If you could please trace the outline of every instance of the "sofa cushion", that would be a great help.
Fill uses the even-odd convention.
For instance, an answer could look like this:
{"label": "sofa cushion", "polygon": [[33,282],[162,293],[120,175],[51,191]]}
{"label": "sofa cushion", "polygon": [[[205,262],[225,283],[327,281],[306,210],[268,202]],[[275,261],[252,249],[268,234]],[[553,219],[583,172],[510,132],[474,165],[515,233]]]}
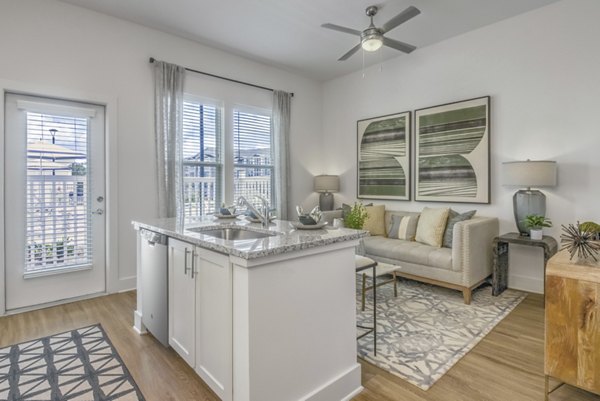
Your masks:
{"label": "sofa cushion", "polygon": [[385,205],[377,205],[375,206],[367,206],[365,207],[368,214],[367,218],[363,225],[363,230],[369,231],[370,235],[375,236],[386,236],[385,225]]}
{"label": "sofa cushion", "polygon": [[391,222],[387,233],[388,238],[398,239],[412,241],[415,239],[416,232],[418,220],[419,216],[407,216],[393,215],[391,218]]}
{"label": "sofa cushion", "polygon": [[378,256],[389,259],[397,260],[400,267],[403,261],[405,262],[436,267],[441,269],[452,270],[452,249],[435,247],[412,241],[408,241],[381,237],[367,237],[363,239],[364,250],[367,255],[371,255]]}
{"label": "sofa cushion", "polygon": [[425,207],[421,213],[417,226],[416,241],[420,242],[424,244],[438,247],[442,247],[443,236],[447,221],[449,212],[449,208],[431,208]]}
{"label": "sofa cushion", "polygon": [[475,215],[476,211],[474,210],[470,211],[460,214],[454,210],[450,209],[448,217],[448,220],[444,234],[442,246],[448,248],[452,248],[453,236],[453,230],[454,226],[457,222],[469,220]]}

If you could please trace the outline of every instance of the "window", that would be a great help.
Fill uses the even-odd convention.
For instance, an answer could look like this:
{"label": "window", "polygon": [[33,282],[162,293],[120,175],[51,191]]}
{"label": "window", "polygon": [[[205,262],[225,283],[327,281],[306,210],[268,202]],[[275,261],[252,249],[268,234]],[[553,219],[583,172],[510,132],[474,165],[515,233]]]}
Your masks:
{"label": "window", "polygon": [[183,188],[184,216],[198,216],[213,213],[221,202],[222,194],[221,186],[222,182],[221,145],[221,124],[220,109],[215,105],[195,103],[185,101],[183,109]]}
{"label": "window", "polygon": [[[235,108],[229,112],[216,104],[188,99],[184,101],[183,130],[184,216],[200,216],[214,213],[222,202],[233,203],[240,195],[252,202],[257,195],[265,198],[274,206],[274,168],[272,150],[271,117],[267,111],[259,111],[255,109]],[[222,115],[230,115],[233,121],[224,125]]]}
{"label": "window", "polygon": [[273,206],[273,188],[274,170],[272,152],[271,130],[270,125],[271,119],[269,115],[249,113],[234,109],[233,115],[234,167],[234,199],[243,196],[251,202],[256,195],[266,198]]}

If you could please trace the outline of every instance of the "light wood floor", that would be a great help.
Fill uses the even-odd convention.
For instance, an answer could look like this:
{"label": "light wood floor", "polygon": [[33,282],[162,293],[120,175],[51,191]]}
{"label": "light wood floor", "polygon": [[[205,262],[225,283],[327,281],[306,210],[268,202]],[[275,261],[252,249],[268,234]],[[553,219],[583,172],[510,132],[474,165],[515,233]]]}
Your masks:
{"label": "light wood floor", "polygon": [[[416,387],[367,363],[362,362],[364,391],[353,400],[357,401],[385,401],[389,400],[420,401],[543,401],[543,309],[542,296],[532,294],[428,391],[424,392]],[[108,334],[148,401],[205,401],[219,400],[172,349],[166,349],[150,336],[138,336],[132,329],[135,294],[130,292],[102,297],[36,311],[0,318],[0,347],[100,322]],[[551,401],[600,401],[600,397],[564,385],[551,395]]]}

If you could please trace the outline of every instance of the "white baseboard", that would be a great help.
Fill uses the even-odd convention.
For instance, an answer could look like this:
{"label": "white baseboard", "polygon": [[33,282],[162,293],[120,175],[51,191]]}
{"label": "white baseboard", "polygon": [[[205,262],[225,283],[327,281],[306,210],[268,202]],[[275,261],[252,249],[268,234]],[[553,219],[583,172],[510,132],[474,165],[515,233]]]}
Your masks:
{"label": "white baseboard", "polygon": [[357,362],[354,366],[329,381],[301,399],[304,401],[331,401],[336,400],[345,401],[350,400],[362,391],[363,387],[361,385],[361,367]]}
{"label": "white baseboard", "polygon": [[132,277],[121,278],[117,280],[114,284],[114,285],[110,290],[111,293],[118,293],[127,291],[136,288],[137,284],[136,276],[132,276]]}
{"label": "white baseboard", "polygon": [[511,274],[509,274],[508,281],[508,288],[524,291],[540,294],[544,294],[544,283],[543,279],[536,278]]}
{"label": "white baseboard", "polygon": [[138,334],[143,335],[141,334],[146,334],[147,332],[146,328],[142,322],[142,315],[139,311],[135,310],[134,313],[134,324],[133,328]]}

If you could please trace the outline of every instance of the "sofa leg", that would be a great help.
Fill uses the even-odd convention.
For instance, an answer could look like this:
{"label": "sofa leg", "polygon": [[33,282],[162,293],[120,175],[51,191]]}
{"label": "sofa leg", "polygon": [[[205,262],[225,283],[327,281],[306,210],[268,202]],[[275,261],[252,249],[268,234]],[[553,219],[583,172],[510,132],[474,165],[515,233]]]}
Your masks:
{"label": "sofa leg", "polygon": [[462,290],[464,301],[464,302],[466,305],[470,305],[472,297],[472,291],[470,288],[466,288]]}
{"label": "sofa leg", "polygon": [[394,296],[396,299],[397,295],[397,283],[398,279],[397,278],[395,270],[393,273],[394,287]]}

